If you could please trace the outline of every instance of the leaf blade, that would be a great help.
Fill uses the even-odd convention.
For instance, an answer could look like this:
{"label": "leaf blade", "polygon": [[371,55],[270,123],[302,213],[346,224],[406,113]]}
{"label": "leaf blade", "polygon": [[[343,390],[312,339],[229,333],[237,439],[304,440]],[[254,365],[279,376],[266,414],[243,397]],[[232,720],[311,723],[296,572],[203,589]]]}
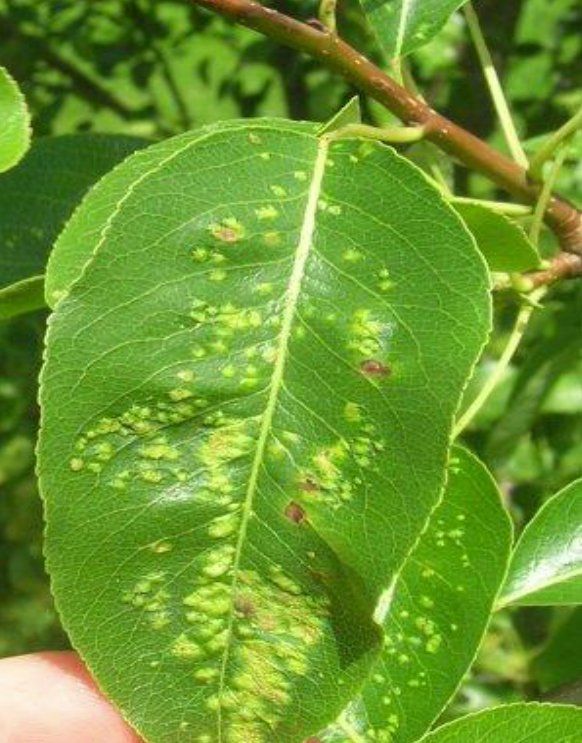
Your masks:
{"label": "leaf blade", "polygon": [[503,272],[522,272],[538,268],[542,259],[537,250],[529,240],[524,230],[516,223],[507,217],[477,203],[453,201],[453,205],[465,222],[477,241],[478,246],[492,271]]}
{"label": "leaf blade", "polygon": [[582,535],[581,531],[582,515],[582,480],[576,480],[546,502],[524,530],[513,552],[508,575],[500,600],[499,605],[534,605],[582,604]]}
{"label": "leaf blade", "polygon": [[[120,204],[125,168],[134,170],[139,154],[108,179],[114,213],[106,215],[99,187],[77,214],[77,227],[86,209],[94,242],[90,259],[53,316],[42,388],[41,485],[47,505],[49,565],[59,606],[74,641],[103,685],[142,732],[165,741],[183,721],[191,732],[220,729],[247,741],[250,734],[291,741],[320,727],[355,693],[377,652],[378,632],[372,621],[373,601],[417,534],[439,491],[453,413],[462,385],[488,330],[490,310],[485,267],[457,218],[417,171],[387,148],[355,142],[321,143],[311,126],[276,122],[232,122],[155,146],[147,176],[137,178]],[[408,321],[392,345],[408,360],[400,382],[392,384],[383,356],[388,350],[388,285],[381,251],[386,231],[400,284],[391,303]],[[420,414],[432,433],[413,444],[429,456],[420,481],[411,447],[389,464],[392,472],[376,472],[380,431],[416,428]],[[411,185],[420,189],[421,204],[442,220],[456,270],[434,248],[434,219],[390,225],[379,219],[379,205],[389,199],[407,212],[418,202]],[[393,521],[355,497],[367,472],[365,499],[389,486],[391,510],[404,513],[401,491],[409,489],[417,508],[394,530]],[[140,643],[120,650],[136,660],[122,675],[107,660],[115,638],[103,630],[113,615]],[[268,621],[266,606],[275,618],[270,645],[237,637],[228,654],[209,649],[243,625]],[[143,683],[151,689],[154,682],[180,687],[175,710],[159,724],[153,697],[136,699],[133,689]],[[226,605],[229,620],[202,643],[198,619],[217,604]],[[353,169],[381,178],[383,193],[370,208],[371,193],[353,194]],[[454,327],[422,328],[419,300],[456,319]],[[203,598],[231,579],[236,552],[240,582],[225,595]],[[405,279],[420,269],[432,278],[421,293]],[[409,398],[409,389],[417,387],[414,413],[391,409]],[[392,551],[379,555],[373,545],[380,534],[392,540]],[[270,696],[248,690],[250,668]],[[277,669],[265,664],[265,653],[270,663],[283,664],[290,679],[286,690]],[[111,578],[104,582],[91,567],[97,556]],[[349,305],[340,313],[335,305],[338,284]],[[285,636],[298,632],[309,656]],[[437,334],[444,358],[427,349]],[[165,560],[164,577],[153,578],[158,561]],[[246,515],[244,538],[240,520],[242,498]],[[430,266],[424,244],[441,266]],[[203,684],[192,672],[212,673]],[[431,367],[432,387],[427,384],[425,364]],[[131,281],[115,281],[119,269]],[[457,328],[471,327],[461,341]],[[424,399],[432,411],[418,413]],[[369,260],[373,272],[356,266]],[[268,438],[269,420],[278,436]]]}
{"label": "leaf blade", "polygon": [[424,0],[420,3],[413,0],[362,0],[362,6],[388,60],[397,59],[408,54],[427,43],[438,33],[452,14],[463,5],[466,0]]}
{"label": "leaf blade", "polygon": [[533,703],[511,704],[484,710],[477,713],[468,715],[438,728],[421,739],[423,743],[451,743],[465,741],[487,741],[487,743],[517,743],[524,740],[534,740],[538,743],[568,743],[576,738],[579,733],[582,716],[582,711],[574,706]]}
{"label": "leaf blade", "polygon": [[8,170],[17,164],[30,146],[31,131],[30,124],[30,117],[24,97],[14,80],[5,68],[0,66],[0,173]]}
{"label": "leaf blade", "polygon": [[370,678],[364,686],[361,699],[350,708],[346,716],[349,725],[363,736],[381,740],[383,734],[398,743],[418,740],[439,715],[458,687],[474,658],[488,623],[494,601],[504,578],[511,542],[511,524],[496,484],[482,463],[465,449],[454,447],[451,459],[450,475],[442,501],[435,509],[425,530],[396,578],[382,624],[385,632],[384,648]]}

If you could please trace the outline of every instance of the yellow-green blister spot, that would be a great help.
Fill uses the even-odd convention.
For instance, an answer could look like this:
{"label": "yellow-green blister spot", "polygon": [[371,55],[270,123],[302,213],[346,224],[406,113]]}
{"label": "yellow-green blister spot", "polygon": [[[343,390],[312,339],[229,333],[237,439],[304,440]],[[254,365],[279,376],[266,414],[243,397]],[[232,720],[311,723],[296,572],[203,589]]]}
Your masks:
{"label": "yellow-green blister spot", "polygon": [[267,205],[255,209],[255,214],[259,220],[271,220],[275,219],[279,216],[279,212],[274,205]]}

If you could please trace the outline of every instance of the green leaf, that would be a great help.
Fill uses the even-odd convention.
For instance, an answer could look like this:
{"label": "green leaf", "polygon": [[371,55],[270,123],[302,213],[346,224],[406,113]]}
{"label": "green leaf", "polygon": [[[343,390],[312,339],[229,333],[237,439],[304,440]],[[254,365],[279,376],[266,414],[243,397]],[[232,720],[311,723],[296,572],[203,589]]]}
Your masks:
{"label": "green leaf", "polygon": [[[386,600],[385,608],[379,607],[385,634],[384,649],[359,701],[350,707],[343,719],[366,740],[389,740],[399,743],[414,741],[428,729],[454,693],[473,660],[490,617],[492,606],[505,575],[511,542],[511,523],[503,506],[498,488],[487,470],[471,453],[459,447],[454,447],[449,478],[443,499],[432,515],[426,530],[407,560]],[[343,740],[337,734],[329,740]]]}
{"label": "green leaf", "polygon": [[[541,326],[537,331],[544,340],[527,348],[527,355],[520,367],[503,415],[489,433],[486,449],[487,461],[496,465],[497,469],[508,467],[508,458],[525,438],[531,435],[537,417],[552,389],[565,372],[573,368],[581,355],[580,339],[582,331],[582,287],[573,287],[573,291],[553,309],[551,304],[545,306],[544,311],[533,317],[532,324],[538,321]],[[535,328],[529,330],[531,335]]]}
{"label": "green leaf", "polygon": [[16,83],[4,67],[0,67],[0,174],[16,165],[23,156],[30,145],[31,130],[30,125],[30,118],[25,100]]}
{"label": "green leaf", "polygon": [[475,238],[480,250],[492,271],[499,272],[522,272],[539,267],[541,258],[535,246],[531,243],[523,229],[515,222],[506,216],[493,211],[489,208],[480,204],[452,200],[452,204],[463,220]]}
{"label": "green leaf", "polygon": [[388,0],[361,0],[362,6],[385,54],[388,59],[396,59],[406,55],[429,42],[443,27],[451,15],[467,1],[465,0]]}
{"label": "green leaf", "polygon": [[43,414],[38,470],[46,506],[48,564],[59,609],[73,642],[101,684],[141,733],[154,742],[209,735],[236,741],[296,741],[326,726],[356,693],[377,656],[380,632],[373,620],[374,607],[417,538],[441,491],[452,421],[463,385],[486,338],[490,317],[487,269],[459,219],[417,169],[382,144],[317,138],[312,124],[260,120],[226,123],[187,134],[139,153],[101,182],[77,213],[68,231],[93,235],[89,261],[52,316],[41,394]]}
{"label": "green leaf", "polygon": [[536,679],[542,691],[552,690],[565,684],[575,683],[580,680],[580,670],[582,666],[582,644],[579,639],[582,635],[582,607],[580,606],[572,610],[569,616],[565,618],[555,630],[541,652],[533,658],[532,668]]}
{"label": "green leaf", "polygon": [[582,604],[582,478],[572,483],[546,502],[523,531],[513,553],[507,578],[500,600],[500,606],[513,605],[535,606],[539,605]]}
{"label": "green leaf", "polygon": [[0,290],[0,320],[8,319],[41,308],[45,306],[44,291],[44,276],[41,275],[22,280]]}
{"label": "green leaf", "polygon": [[538,743],[573,743],[578,740],[582,724],[582,710],[573,706],[552,704],[543,704],[535,703],[517,703],[484,710],[477,713],[468,715],[438,728],[421,739],[422,743],[523,743],[527,741]]}
{"label": "green leaf", "polygon": [[327,123],[323,124],[317,132],[319,136],[335,131],[351,124],[358,124],[362,121],[360,100],[358,95],[351,98]]}
{"label": "green leaf", "polygon": [[0,177],[0,288],[44,273],[48,254],[55,239],[74,209],[93,183],[136,149],[146,144],[146,140],[117,135],[95,135],[83,134],[41,139],[35,142],[26,157],[18,167]]}

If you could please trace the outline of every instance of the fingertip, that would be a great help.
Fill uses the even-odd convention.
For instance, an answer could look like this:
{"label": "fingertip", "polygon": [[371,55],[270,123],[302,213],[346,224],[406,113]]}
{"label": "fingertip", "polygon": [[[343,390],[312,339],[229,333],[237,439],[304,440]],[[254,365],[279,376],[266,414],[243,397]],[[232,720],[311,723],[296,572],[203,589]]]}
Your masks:
{"label": "fingertip", "polygon": [[5,743],[139,743],[139,739],[111,704],[102,696],[81,660],[75,652],[44,652],[0,660],[0,740]]}

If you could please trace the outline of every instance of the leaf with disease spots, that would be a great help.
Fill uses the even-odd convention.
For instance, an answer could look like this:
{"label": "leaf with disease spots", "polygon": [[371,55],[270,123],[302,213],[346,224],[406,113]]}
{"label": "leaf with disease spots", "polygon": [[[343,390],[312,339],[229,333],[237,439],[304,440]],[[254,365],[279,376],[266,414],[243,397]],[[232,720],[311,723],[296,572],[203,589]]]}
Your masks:
{"label": "leaf with disease spots", "polygon": [[365,740],[404,743],[417,740],[440,714],[458,687],[474,658],[489,620],[493,604],[505,575],[511,542],[512,527],[496,484],[484,466],[465,449],[454,447],[449,470],[449,478],[442,501],[432,514],[426,529],[376,613],[376,619],[382,623],[385,635],[383,651],[359,699],[350,705],[335,725],[320,738],[325,743],[349,742],[345,728],[363,736]]}
{"label": "leaf with disease spots", "polygon": [[66,228],[52,271],[66,293],[51,319],[41,393],[43,417],[38,463],[47,519],[46,551],[58,608],[72,639],[105,691],[149,741],[299,741],[331,722],[360,688],[379,650],[379,628],[373,619],[375,606],[421,531],[442,487],[452,422],[463,386],[486,339],[490,321],[487,269],[459,218],[417,169],[384,145],[353,140],[331,142],[309,124],[265,120],[224,123],[174,138],[136,154],[96,186]]}
{"label": "leaf with disease spots", "polygon": [[513,552],[506,582],[500,600],[500,606],[513,605],[531,606],[544,605],[567,605],[582,604],[582,479],[578,479],[562,490],[544,504],[524,530]]}
{"label": "leaf with disease spots", "polygon": [[527,741],[533,743],[574,743],[579,740],[582,727],[582,709],[573,706],[554,704],[543,704],[535,703],[516,703],[483,710],[474,714],[470,714],[440,727],[421,739],[420,743],[523,743]]}
{"label": "leaf with disease spots", "polygon": [[30,145],[31,130],[30,125],[30,117],[25,100],[18,86],[6,69],[0,66],[0,174],[16,165],[23,156]]}
{"label": "leaf with disease spots", "polygon": [[361,0],[361,4],[373,30],[387,59],[397,59],[428,43],[443,27],[452,14],[466,2],[466,0]]}

